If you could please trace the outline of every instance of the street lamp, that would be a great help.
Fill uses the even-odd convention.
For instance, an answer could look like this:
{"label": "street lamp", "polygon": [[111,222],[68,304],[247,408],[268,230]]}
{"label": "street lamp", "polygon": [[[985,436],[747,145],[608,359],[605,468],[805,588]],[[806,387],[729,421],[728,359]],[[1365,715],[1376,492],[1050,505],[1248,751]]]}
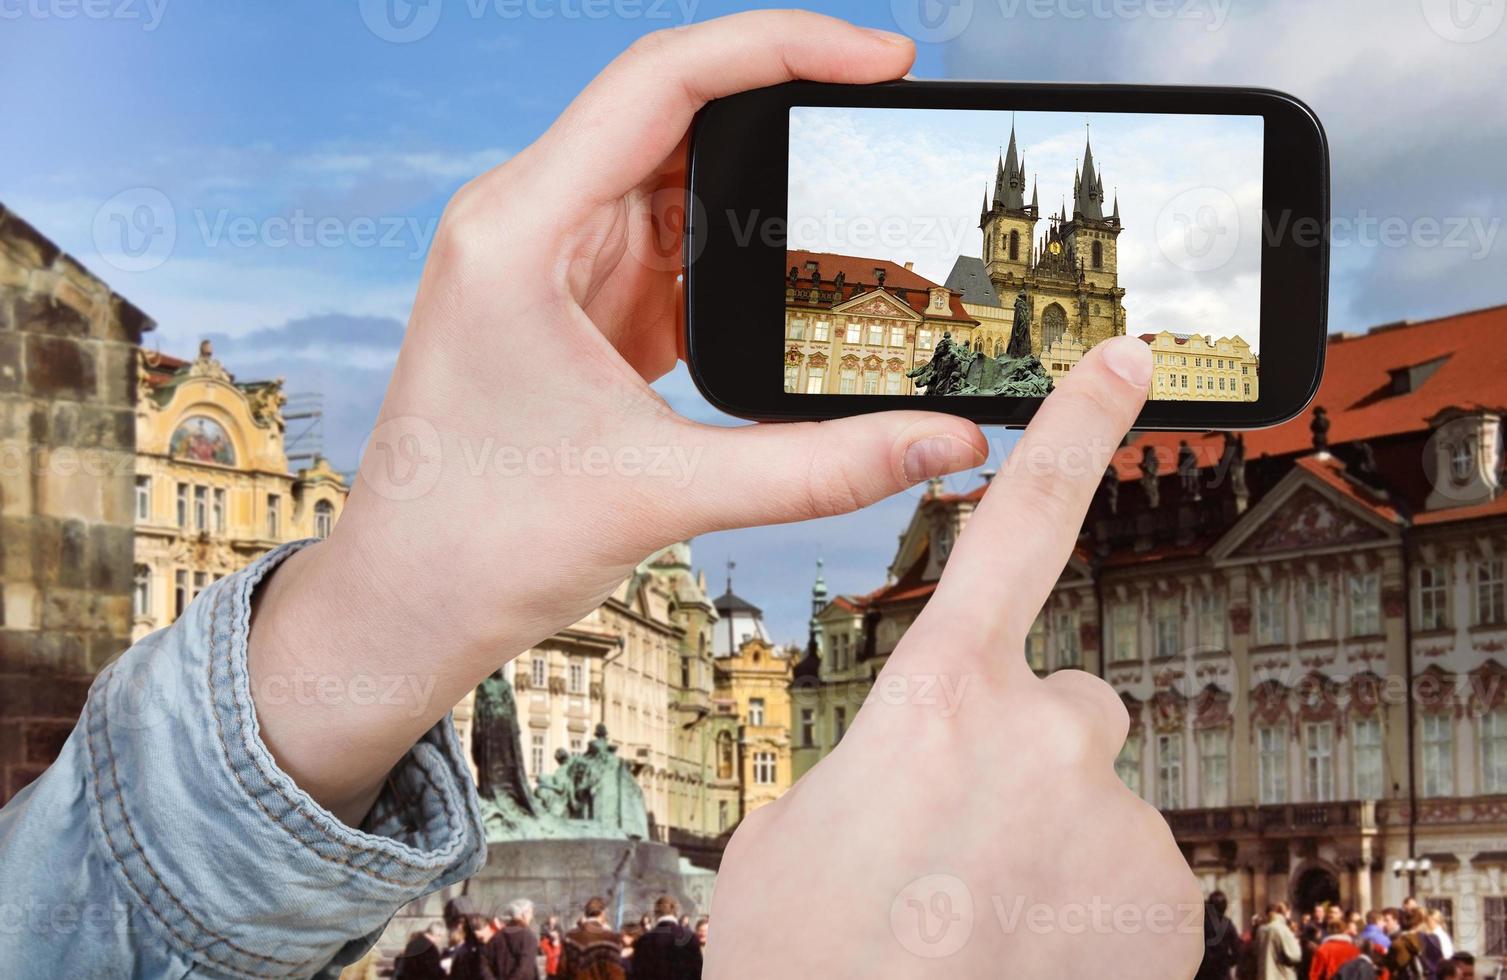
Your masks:
{"label": "street lamp", "polygon": [[1400,879],[1405,874],[1408,880],[1408,888],[1409,896],[1416,897],[1416,875],[1421,874],[1427,875],[1432,867],[1432,861],[1428,858],[1419,858],[1409,857],[1405,859],[1397,859],[1393,861],[1392,869],[1394,876]]}

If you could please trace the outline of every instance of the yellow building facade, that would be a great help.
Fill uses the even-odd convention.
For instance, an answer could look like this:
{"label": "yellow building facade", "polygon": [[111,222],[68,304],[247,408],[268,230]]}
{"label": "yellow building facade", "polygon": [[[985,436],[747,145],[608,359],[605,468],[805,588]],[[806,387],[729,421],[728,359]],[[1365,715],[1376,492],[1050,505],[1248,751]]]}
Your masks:
{"label": "yellow building facade", "polygon": [[1259,396],[1259,359],[1245,340],[1237,336],[1214,339],[1211,335],[1182,334],[1163,331],[1155,334],[1143,334],[1140,338],[1151,347],[1154,357],[1154,374],[1149,398],[1161,400],[1233,401],[1255,401]]}
{"label": "yellow building facade", "polygon": [[728,639],[715,643],[715,699],[717,715],[735,720],[736,724],[718,733],[717,777],[735,780],[739,791],[737,819],[778,798],[792,783],[791,707],[790,688],[794,660],[789,651],[772,643],[763,628],[761,610],[732,593],[730,589],[715,602],[719,618],[718,633],[726,629]]}
{"label": "yellow building facade", "polygon": [[171,623],[204,588],[283,542],[329,535],[348,494],[343,478],[320,456],[307,468],[291,473],[285,449],[282,381],[237,382],[215,357],[207,340],[192,362],[141,350],[137,362],[136,441],[133,511],[135,531],[131,634],[134,640]]}

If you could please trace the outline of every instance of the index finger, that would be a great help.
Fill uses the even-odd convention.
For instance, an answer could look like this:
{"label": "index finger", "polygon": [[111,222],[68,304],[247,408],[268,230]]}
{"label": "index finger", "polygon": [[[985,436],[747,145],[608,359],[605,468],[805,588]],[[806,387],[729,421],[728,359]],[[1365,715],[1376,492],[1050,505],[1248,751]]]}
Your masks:
{"label": "index finger", "polygon": [[571,104],[536,146],[547,146],[552,178],[560,178],[589,204],[614,200],[636,186],[679,147],[696,113],[708,100],[798,79],[859,85],[897,79],[910,69],[915,55],[914,43],[900,35],[858,27],[843,20],[803,11],[754,11],[645,35],[613,61]]}
{"label": "index finger", "polygon": [[1149,348],[1135,337],[1115,337],[1094,347],[1048,397],[975,510],[948,558],[944,574],[923,615],[965,630],[986,641],[979,649],[998,652],[998,642],[1022,638],[1050,594],[1077,541],[1087,509],[1113,455],[1144,403],[1153,365]]}

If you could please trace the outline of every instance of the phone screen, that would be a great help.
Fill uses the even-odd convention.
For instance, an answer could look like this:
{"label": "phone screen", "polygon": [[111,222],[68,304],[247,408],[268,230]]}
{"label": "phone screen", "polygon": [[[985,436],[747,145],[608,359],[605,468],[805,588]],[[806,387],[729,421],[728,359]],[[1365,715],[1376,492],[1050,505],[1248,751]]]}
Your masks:
{"label": "phone screen", "polygon": [[1259,397],[1263,165],[1263,121],[1260,116],[797,106],[790,108],[784,366],[784,391],[796,394],[1043,396],[1097,343],[1122,333],[1140,336],[1154,351],[1151,400],[1254,402]]}

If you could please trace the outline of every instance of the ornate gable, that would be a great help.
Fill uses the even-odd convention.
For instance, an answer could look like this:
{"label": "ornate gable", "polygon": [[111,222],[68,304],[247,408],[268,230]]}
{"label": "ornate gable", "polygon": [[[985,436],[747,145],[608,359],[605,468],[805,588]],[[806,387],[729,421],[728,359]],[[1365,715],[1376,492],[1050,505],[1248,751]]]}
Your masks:
{"label": "ornate gable", "polygon": [[834,307],[834,312],[854,315],[888,317],[899,317],[910,320],[919,320],[923,318],[913,309],[885,290],[875,290],[854,298],[845,304]]}
{"label": "ornate gable", "polygon": [[1216,560],[1257,559],[1290,552],[1309,552],[1382,543],[1397,538],[1397,529],[1381,517],[1327,487],[1300,468],[1295,468],[1272,492],[1230,529],[1210,552]]}

